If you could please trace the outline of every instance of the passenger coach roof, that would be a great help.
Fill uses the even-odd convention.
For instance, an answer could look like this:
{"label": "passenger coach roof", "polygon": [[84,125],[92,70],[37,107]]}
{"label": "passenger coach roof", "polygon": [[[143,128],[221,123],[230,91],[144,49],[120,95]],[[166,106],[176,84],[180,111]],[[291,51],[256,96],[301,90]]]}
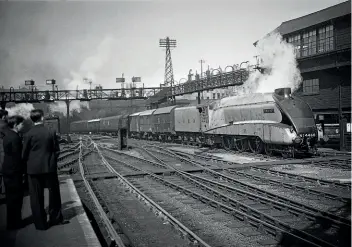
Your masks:
{"label": "passenger coach roof", "polygon": [[101,120],[99,119],[91,119],[93,120],[89,120],[88,123],[93,122],[97,122]]}
{"label": "passenger coach roof", "polygon": [[136,112],[138,113],[134,113],[129,116],[136,116],[140,115],[141,112]]}
{"label": "passenger coach roof", "polygon": [[221,99],[219,103],[219,107],[224,107],[229,106],[240,105],[255,104],[267,102],[274,102],[273,95],[273,93],[256,93],[252,94],[249,94],[241,96],[234,96],[228,97]]}
{"label": "passenger coach roof", "polygon": [[102,118],[100,119],[103,120],[109,120],[123,117],[123,115],[116,115],[118,116],[113,116]]}
{"label": "passenger coach roof", "polygon": [[175,108],[179,106],[170,106],[168,107],[160,108],[156,109],[154,113],[153,114],[153,115],[157,115],[162,114],[169,113]]}
{"label": "passenger coach roof", "polygon": [[140,116],[152,115],[153,112],[157,110],[153,109],[151,110],[144,111],[140,113]]}
{"label": "passenger coach roof", "polygon": [[187,109],[197,109],[197,106],[188,106],[184,107],[180,107],[174,110],[177,111],[181,111]]}
{"label": "passenger coach roof", "polygon": [[89,120],[81,120],[77,121],[71,122],[71,124],[80,123],[87,122]]}

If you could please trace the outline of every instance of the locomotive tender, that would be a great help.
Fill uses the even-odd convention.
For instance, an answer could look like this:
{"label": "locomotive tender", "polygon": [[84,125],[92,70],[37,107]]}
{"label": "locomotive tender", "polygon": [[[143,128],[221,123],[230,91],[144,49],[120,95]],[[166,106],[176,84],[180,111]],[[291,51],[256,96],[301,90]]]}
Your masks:
{"label": "locomotive tender", "polygon": [[119,149],[126,145],[127,134],[132,138],[173,142],[178,142],[190,144],[204,144],[214,146],[221,146],[227,149],[235,149],[239,151],[244,151],[248,149],[254,153],[264,153],[271,155],[274,151],[293,157],[297,152],[311,154],[316,152],[316,146],[318,135],[313,113],[309,105],[297,97],[291,95],[291,88],[280,88],[271,93],[257,93],[248,95],[227,97],[208,105],[189,106],[185,107],[172,106],[135,113],[128,116],[118,116],[92,120],[79,121],[71,123],[71,131],[79,133],[105,133],[116,134],[119,138],[118,145]]}

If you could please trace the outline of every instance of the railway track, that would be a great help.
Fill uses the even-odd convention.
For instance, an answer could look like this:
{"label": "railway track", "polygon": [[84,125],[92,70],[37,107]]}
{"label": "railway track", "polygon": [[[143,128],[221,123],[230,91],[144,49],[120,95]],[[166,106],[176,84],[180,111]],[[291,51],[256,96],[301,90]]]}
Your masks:
{"label": "railway track", "polygon": [[[341,202],[345,202],[350,203],[350,198],[344,199],[340,202],[333,201],[327,198],[326,200],[334,205],[336,207],[321,207],[321,204],[324,198],[316,198],[319,200],[319,204],[316,203],[310,206],[303,202],[308,201],[300,195],[301,191],[295,196],[293,198],[292,193],[295,191],[291,191],[284,193],[278,193],[278,190],[273,190],[273,192],[260,186],[260,181],[258,185],[258,179],[251,181],[246,181],[237,178],[228,173],[228,169],[218,172],[208,168],[196,162],[188,160],[182,157],[178,157],[177,155],[172,152],[166,152],[160,156],[161,152],[154,153],[152,154],[157,154],[158,158],[163,160],[163,156],[169,156],[182,161],[185,162],[194,164],[195,166],[199,166],[204,168],[204,172],[200,175],[201,177],[210,178],[229,185],[238,187],[254,193],[260,195],[276,199],[280,199],[280,201],[290,205],[294,205],[324,215],[326,215],[334,219],[337,219],[341,221],[347,223],[351,221],[346,221],[339,216],[324,212],[328,209],[339,208],[345,204]],[[315,196],[308,193],[308,197]],[[319,208],[314,208],[313,206],[317,206]],[[319,191],[320,194],[325,192]],[[351,193],[348,192],[347,195]],[[281,190],[281,184],[280,187]]]}
{"label": "railway track", "polygon": [[[94,199],[95,204],[98,209],[99,213],[105,220],[106,227],[113,244],[119,246],[153,246],[157,247],[170,246],[199,246],[210,247],[186,228],[179,222],[165,212],[154,202],[136,188],[112,167],[96,146],[96,152],[92,152],[85,160],[81,167],[81,172],[84,176],[87,186],[91,187],[90,194]],[[115,176],[115,179],[105,179],[99,175],[109,173]],[[138,200],[144,201],[144,204],[139,202]],[[94,180],[98,177],[101,179]],[[121,239],[116,241],[119,237]]]}
{"label": "railway track", "polygon": [[[230,207],[230,209],[238,209],[248,216],[251,216],[257,219],[265,219],[264,223],[273,224],[281,227],[281,230],[285,230],[291,233],[293,232],[301,237],[314,242],[315,240],[318,246],[341,246],[340,243],[330,243],[324,242],[330,239],[331,236],[325,236],[316,238],[309,233],[314,231],[313,227],[311,226],[312,222],[319,221],[329,222],[333,226],[337,226],[338,231],[342,231],[346,232],[346,229],[350,229],[350,225],[326,217],[320,218],[312,212],[306,211],[301,211],[298,214],[299,209],[293,213],[292,211],[297,208],[281,203],[281,208],[276,205],[278,210],[272,210],[272,205],[276,203],[273,199],[266,206],[271,205],[264,209],[262,203],[258,200],[257,195],[252,195],[253,203],[262,208],[262,211],[269,210],[273,211],[274,216],[286,218],[292,223],[292,215],[285,215],[288,206],[291,209],[287,211],[297,216],[294,221],[300,225],[294,228],[290,227],[289,223],[280,221],[271,215],[266,214],[257,209],[251,207],[232,198],[237,198],[235,197],[230,197],[217,190],[218,188],[222,186],[222,185],[213,181],[209,180],[183,172],[174,168],[179,177],[165,176],[162,178],[167,181],[171,187],[178,185],[174,183],[179,183],[184,184],[184,179],[191,181],[189,186],[196,184],[195,186],[199,190],[197,196],[211,192],[209,196],[215,199],[212,203],[220,203]],[[168,164],[162,161],[157,157],[152,154],[150,156],[154,156],[154,160],[158,160],[166,166],[173,168],[169,165],[170,159],[167,160]],[[303,214],[306,218],[309,214],[311,218],[305,222],[305,225],[302,223],[302,216]],[[311,229],[306,229],[304,232],[300,231],[299,226],[302,228],[303,226],[308,227],[309,225]],[[224,192],[228,193],[231,187],[227,186]],[[316,235],[322,230],[318,228],[315,232]],[[211,187],[204,185],[204,183],[210,183]],[[245,197],[248,204],[248,193]],[[190,193],[194,190],[186,192]],[[286,210],[282,210],[283,206]],[[217,189],[213,189],[214,186]],[[265,200],[269,199],[263,198]]]}

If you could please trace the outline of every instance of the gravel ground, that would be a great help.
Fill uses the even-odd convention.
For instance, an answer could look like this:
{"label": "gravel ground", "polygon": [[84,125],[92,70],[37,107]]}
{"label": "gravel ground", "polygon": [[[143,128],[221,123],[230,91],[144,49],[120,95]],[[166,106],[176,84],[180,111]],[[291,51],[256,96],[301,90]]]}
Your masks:
{"label": "gravel ground", "polygon": [[104,165],[100,156],[97,152],[92,152],[85,157],[83,161],[84,167],[87,176],[88,174],[92,175],[104,173],[110,173],[110,172],[105,165]]}
{"label": "gravel ground", "polygon": [[158,218],[150,209],[150,208],[140,201],[116,179],[112,179],[110,180],[104,180],[96,181],[95,184],[99,189],[100,191],[104,191],[103,196],[114,216],[113,216],[118,222],[122,230],[134,247],[151,246],[156,247],[175,246],[188,246],[189,242],[187,239],[183,239],[180,233],[171,226],[166,223],[162,218]]}
{"label": "gravel ground", "polygon": [[272,241],[272,246],[276,246],[277,242],[273,240],[270,236],[263,235],[244,223],[229,216],[229,215],[203,203],[193,198],[161,184],[149,178],[146,177],[142,178],[129,178],[135,185],[139,185],[146,195],[155,201],[173,216],[194,232],[211,246],[244,246],[248,247],[257,246],[263,246],[263,241]]}
{"label": "gravel ground", "polygon": [[333,180],[344,179],[351,180],[351,171],[342,170],[340,169],[335,169],[329,168],[317,167],[310,165],[305,165],[291,164],[293,165],[289,165],[275,166],[270,169],[276,171],[281,171],[293,174],[309,176],[310,177],[317,178],[321,178],[327,180]]}

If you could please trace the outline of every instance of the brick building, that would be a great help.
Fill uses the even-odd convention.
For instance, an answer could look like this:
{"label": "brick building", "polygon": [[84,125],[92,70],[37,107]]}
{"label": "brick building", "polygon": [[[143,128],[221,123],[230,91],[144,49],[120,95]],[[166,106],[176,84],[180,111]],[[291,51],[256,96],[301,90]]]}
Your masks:
{"label": "brick building", "polygon": [[348,123],[343,125],[346,131],[350,132],[351,115],[351,1],[347,1],[340,4],[291,20],[284,22],[274,30],[280,33],[286,41],[292,44],[295,48],[297,61],[303,80],[301,87],[294,93],[304,99],[312,108],[318,123],[323,121],[327,132],[331,131],[330,135],[339,132],[339,105],[342,109],[342,116]]}

